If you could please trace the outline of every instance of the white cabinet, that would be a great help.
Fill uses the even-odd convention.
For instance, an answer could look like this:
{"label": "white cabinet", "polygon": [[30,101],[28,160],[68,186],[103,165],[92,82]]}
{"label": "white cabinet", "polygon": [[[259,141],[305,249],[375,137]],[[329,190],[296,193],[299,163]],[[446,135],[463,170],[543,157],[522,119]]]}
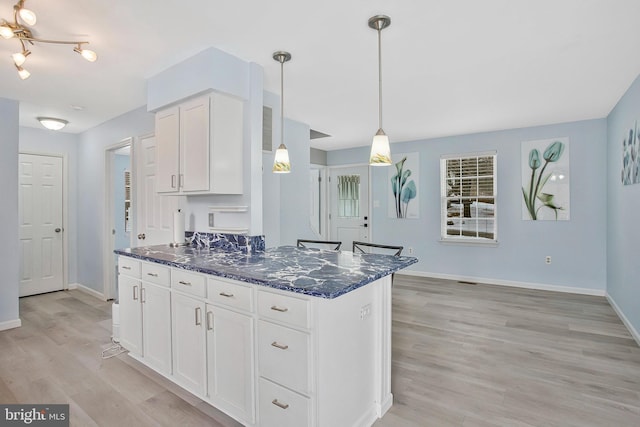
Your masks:
{"label": "white cabinet", "polygon": [[231,310],[207,304],[207,357],[208,379],[207,383],[208,397],[218,406],[240,419],[253,422],[255,413],[254,406],[255,386],[253,364],[254,344],[254,321],[252,316],[235,312]]}
{"label": "white cabinet", "polygon": [[[134,355],[142,356],[142,311],[140,301],[140,297],[141,283],[139,279],[122,274],[119,275],[119,301],[120,321],[121,325],[120,332],[120,344]],[[122,271],[122,265],[119,270]]]}
{"label": "white cabinet", "polygon": [[172,325],[172,334],[173,376],[176,382],[195,394],[201,395],[205,394],[206,367],[205,363],[206,357],[205,334],[204,318],[205,314],[205,304],[201,300],[176,292],[172,292],[171,299]]}
{"label": "white cabinet", "polygon": [[168,288],[144,282],[141,293],[142,316],[143,357],[148,364],[164,374],[170,374],[172,369],[171,362],[171,324],[170,291]]}
{"label": "white cabinet", "polygon": [[119,292],[121,327],[121,345],[137,357],[142,359],[153,368],[165,374],[171,374],[171,325],[170,296],[168,276],[169,268],[155,264],[143,262],[120,256],[118,263],[119,274]]}
{"label": "white cabinet", "polygon": [[212,93],[194,98],[156,113],[157,165],[157,191],[163,193],[186,194],[243,194],[243,101],[226,95]]}

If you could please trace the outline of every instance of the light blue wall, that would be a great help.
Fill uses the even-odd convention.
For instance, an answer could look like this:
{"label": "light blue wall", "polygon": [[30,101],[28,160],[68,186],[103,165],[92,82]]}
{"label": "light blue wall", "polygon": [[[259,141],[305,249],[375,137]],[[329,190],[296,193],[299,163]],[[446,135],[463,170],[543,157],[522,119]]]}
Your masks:
{"label": "light blue wall", "polygon": [[[295,245],[298,238],[318,238],[310,227],[310,192],[309,183],[310,163],[309,126],[305,124],[291,120],[285,118],[284,142],[288,149],[291,166],[291,174],[279,174],[280,186],[280,245]],[[273,246],[267,240],[267,247]]]}
{"label": "light blue wall", "polygon": [[[606,286],[606,206],[604,199],[607,190],[606,183],[602,178],[606,172],[606,119],[595,120],[392,144],[392,153],[420,152],[420,218],[415,220],[400,220],[387,218],[388,184],[388,170],[384,168],[372,168],[372,195],[381,205],[372,212],[373,241],[384,243],[402,243],[406,248],[413,247],[419,260],[411,269],[418,272],[446,276],[487,279],[497,282],[515,282],[558,287],[579,288],[588,292],[604,293]],[[445,154],[477,152],[497,150],[498,199],[497,204],[499,246],[495,247],[482,247],[440,244],[440,156]],[[570,137],[571,221],[545,222],[523,221],[521,215],[520,141],[565,137]],[[328,165],[362,163],[368,160],[369,146],[355,149],[328,152]],[[546,266],[544,259],[549,254],[553,262]]]}
{"label": "light blue wall", "polygon": [[104,256],[103,252],[105,227],[105,203],[106,149],[129,137],[135,137],[153,132],[154,126],[154,114],[146,112],[146,107],[142,107],[113,119],[83,133],[79,137],[78,166],[78,283],[103,293],[103,268]]}
{"label": "light blue wall", "polygon": [[69,284],[77,283],[77,246],[78,236],[77,219],[78,147],[79,136],[75,134],[25,127],[20,127],[19,131],[20,141],[20,152],[27,152],[63,156],[67,169],[67,174],[64,178],[67,190],[67,204],[66,208],[67,222],[65,233],[68,244],[67,274]]}
{"label": "light blue wall", "polygon": [[622,158],[622,141],[628,137],[629,129],[640,123],[640,77],[638,77],[610,114],[608,118],[608,171],[607,176],[608,190],[607,194],[608,218],[607,228],[608,236],[607,244],[608,274],[608,293],[622,311],[638,334],[640,327],[640,184],[623,186],[621,180]]}
{"label": "light blue wall", "polygon": [[114,202],[113,206],[114,210],[114,224],[116,232],[115,237],[115,249],[127,248],[131,246],[130,241],[130,232],[125,232],[125,213],[124,209],[125,201],[125,182],[124,175],[125,171],[131,171],[130,159],[130,155],[118,155],[114,155],[113,170],[113,190]]}
{"label": "light blue wall", "polygon": [[[246,100],[250,99],[251,94],[250,69],[247,62],[218,49],[211,47],[153,76],[147,80],[147,105],[148,111],[155,111],[184,99],[212,89],[225,93],[234,95]],[[260,87],[260,95],[262,92],[262,87]]]}
{"label": "light blue wall", "polygon": [[19,114],[19,105],[17,101],[9,100],[0,98],[0,129],[2,129],[2,136],[0,144],[0,181],[3,189],[1,194],[2,204],[0,211],[0,233],[3,241],[0,247],[0,298],[0,329],[3,329],[3,322],[17,322],[19,318],[19,306],[18,302],[19,288],[19,246],[18,187]]}

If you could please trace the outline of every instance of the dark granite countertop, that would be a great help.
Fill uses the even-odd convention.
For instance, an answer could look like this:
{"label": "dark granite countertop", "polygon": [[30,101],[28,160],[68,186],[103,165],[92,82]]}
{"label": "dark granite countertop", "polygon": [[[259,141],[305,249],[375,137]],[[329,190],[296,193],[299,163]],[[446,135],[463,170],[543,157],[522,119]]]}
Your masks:
{"label": "dark granite countertop", "polygon": [[221,249],[205,249],[189,246],[174,248],[163,245],[116,250],[117,254],[143,260],[217,276],[312,296],[331,299],[342,295],[417,262],[417,258],[372,254],[355,254],[345,251],[333,251],[282,246],[251,254]]}

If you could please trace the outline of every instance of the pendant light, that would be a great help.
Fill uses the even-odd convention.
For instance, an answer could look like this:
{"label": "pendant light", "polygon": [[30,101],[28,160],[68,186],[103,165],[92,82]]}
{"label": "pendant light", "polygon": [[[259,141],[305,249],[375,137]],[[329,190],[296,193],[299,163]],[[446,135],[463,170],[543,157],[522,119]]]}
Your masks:
{"label": "pendant light", "polygon": [[281,135],[281,142],[276,151],[272,171],[274,173],[291,173],[291,167],[287,148],[284,143],[284,97],[283,74],[284,63],[291,59],[291,54],[283,51],[278,51],[273,54],[273,59],[279,62],[281,66],[281,97],[280,102],[281,110],[280,114],[281,122],[281,127],[280,131]]}
{"label": "pendant light", "polygon": [[378,61],[379,83],[379,128],[373,139],[371,149],[369,164],[372,166],[387,166],[392,164],[388,137],[382,129],[382,62],[381,39],[381,30],[389,26],[391,21],[389,17],[385,15],[377,15],[372,17],[368,21],[368,26],[373,29],[377,30],[378,34]]}

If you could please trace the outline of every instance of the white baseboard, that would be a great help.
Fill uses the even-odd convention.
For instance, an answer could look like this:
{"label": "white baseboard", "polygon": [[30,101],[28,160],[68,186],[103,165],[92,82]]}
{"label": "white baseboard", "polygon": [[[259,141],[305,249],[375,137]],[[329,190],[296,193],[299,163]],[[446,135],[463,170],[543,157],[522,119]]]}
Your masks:
{"label": "white baseboard", "polygon": [[551,291],[586,295],[601,296],[605,296],[606,290],[553,285],[528,282],[524,282],[466,276],[462,276],[446,274],[423,272],[408,270],[403,270],[395,274],[400,275],[404,275],[420,277],[427,277],[451,280],[472,282],[485,284],[520,288]]}
{"label": "white baseboard", "polygon": [[628,319],[612,297],[607,292],[606,297],[609,303],[628,330],[638,345],[640,346],[640,334],[634,327]]}
{"label": "white baseboard", "polygon": [[106,301],[104,294],[93,289],[78,283],[72,283],[74,284],[69,284],[68,289],[72,290],[76,289],[87,294],[97,298],[101,300],[102,301]]}
{"label": "white baseboard", "polygon": [[21,319],[16,319],[10,321],[0,322],[0,331],[21,327]]}

